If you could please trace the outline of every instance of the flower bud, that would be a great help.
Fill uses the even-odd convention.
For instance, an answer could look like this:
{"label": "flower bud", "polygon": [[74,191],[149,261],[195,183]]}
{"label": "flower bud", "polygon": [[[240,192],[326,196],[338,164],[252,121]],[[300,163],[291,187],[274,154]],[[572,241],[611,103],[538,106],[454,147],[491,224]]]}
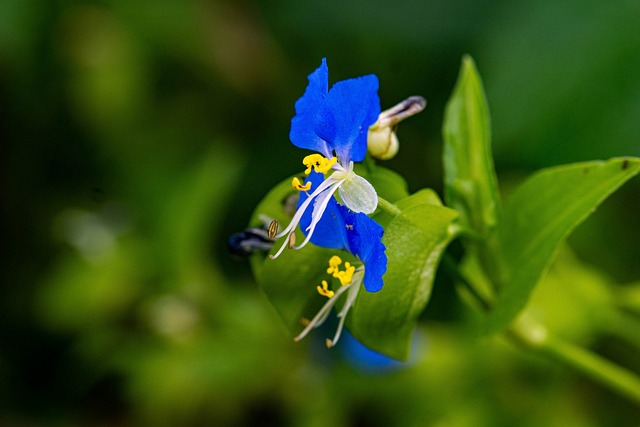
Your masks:
{"label": "flower bud", "polygon": [[423,97],[417,96],[412,96],[391,108],[380,113],[378,120],[368,129],[368,151],[371,156],[377,159],[386,160],[393,158],[397,154],[399,147],[399,142],[395,130],[396,125],[401,121],[422,111],[425,107],[427,102]]}
{"label": "flower bud", "polygon": [[368,135],[368,151],[371,156],[377,159],[384,160],[389,160],[396,156],[399,149],[399,141],[391,126],[382,127],[378,126],[378,122],[377,122],[369,128]]}

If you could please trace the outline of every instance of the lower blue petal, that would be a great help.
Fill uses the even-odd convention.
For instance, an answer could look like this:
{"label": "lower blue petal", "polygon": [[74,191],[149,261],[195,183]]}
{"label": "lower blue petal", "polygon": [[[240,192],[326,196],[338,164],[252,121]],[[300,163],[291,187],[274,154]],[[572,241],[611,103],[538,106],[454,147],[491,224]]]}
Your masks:
{"label": "lower blue petal", "polygon": [[382,238],[384,231],[383,227],[363,213],[356,213],[351,211],[345,207],[338,205],[343,214],[347,238],[348,247],[348,251],[358,257],[365,265],[364,284],[366,290],[370,292],[378,292],[383,286],[383,281],[382,277],[386,271],[387,266],[386,247],[382,242]]}
{"label": "lower blue petal", "polygon": [[354,366],[359,369],[371,373],[382,373],[387,372],[401,368],[407,364],[400,362],[372,350],[362,344],[345,329],[340,342],[343,353],[348,361]]}

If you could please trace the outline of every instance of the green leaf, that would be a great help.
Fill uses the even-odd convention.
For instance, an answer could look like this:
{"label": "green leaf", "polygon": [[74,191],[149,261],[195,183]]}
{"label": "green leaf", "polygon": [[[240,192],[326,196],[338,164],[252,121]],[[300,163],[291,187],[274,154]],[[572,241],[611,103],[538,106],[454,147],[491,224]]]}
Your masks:
{"label": "green leaf", "polygon": [[[308,317],[320,300],[315,288],[326,275],[326,264],[329,257],[336,251],[322,248],[309,244],[302,250],[285,250],[278,258],[273,260],[264,254],[257,254],[251,257],[251,264],[256,280],[292,334],[300,328],[300,321],[302,317]],[[279,184],[263,199],[254,212],[250,225],[259,226],[263,224],[258,216],[263,215],[279,222],[281,228],[288,224],[292,215],[287,206],[293,202],[290,198],[298,193],[291,187],[291,177]],[[280,238],[270,252],[274,253],[283,242]],[[300,242],[304,237],[298,229],[296,233],[296,241]]]}
{"label": "green leaf", "polygon": [[369,168],[362,165],[356,165],[355,172],[369,181],[375,188],[379,196],[384,198],[389,201],[394,202],[409,196],[408,187],[404,178],[395,172],[386,168],[373,165],[371,162]]}
{"label": "green leaf", "polygon": [[[442,202],[436,192],[431,189],[422,189],[408,197],[403,198],[397,201],[395,206],[400,210],[405,210],[416,205],[427,204],[442,206]],[[374,214],[374,219],[383,226],[389,223],[396,215],[380,209]]]}
{"label": "green leaf", "polygon": [[[325,249],[309,244],[300,250],[285,250],[277,259],[273,260],[263,254],[254,255],[251,259],[251,264],[256,280],[263,289],[269,300],[293,334],[299,333],[301,329],[300,322],[302,318],[311,318],[326,299],[317,293],[316,287],[323,280],[330,280],[330,276],[326,273],[328,259],[338,251],[334,249]],[[292,212],[287,212],[287,201],[292,195],[295,199],[297,192],[291,188],[291,177],[276,186],[260,203],[254,212],[251,222],[252,226],[261,226],[260,214],[279,221],[281,229],[291,221]],[[359,172],[374,185],[379,195],[390,201],[407,196],[407,185],[403,178],[388,169],[374,166],[368,169],[362,168]],[[341,251],[340,255],[346,262],[355,260],[348,254]],[[301,242],[304,238],[299,229],[296,233],[296,241]],[[281,238],[270,252],[274,253],[282,243]]]}
{"label": "green leaf", "polygon": [[486,328],[488,332],[497,331],[508,325],[525,306],[532,291],[552,259],[558,247],[573,229],[581,223],[612,193],[640,171],[640,158],[617,158],[605,162],[599,161],[581,163],[551,168],[538,172],[519,187],[505,208],[504,215],[496,231],[501,265],[497,300],[493,309],[488,315]]}
{"label": "green leaf", "polygon": [[[271,303],[277,311],[287,327],[293,335],[297,335],[302,329],[301,318],[311,319],[319,309],[326,298],[318,294],[316,287],[323,280],[330,280],[330,276],[326,272],[328,259],[338,251],[334,249],[326,249],[310,244],[299,250],[286,250],[276,259],[265,258],[260,271],[256,278]],[[302,239],[303,235],[299,230],[296,234],[298,239]]]}
{"label": "green leaf", "polygon": [[398,201],[395,205],[401,210],[405,210],[417,205],[426,204],[431,205],[442,206],[442,202],[437,194],[434,190],[426,188],[428,189],[422,189],[415,193],[410,196]]}
{"label": "green leaf", "polygon": [[362,343],[372,349],[399,360],[406,360],[410,354],[410,347],[418,317],[429,300],[435,275],[440,258],[447,245],[454,236],[451,226],[458,215],[454,210],[441,206],[437,197],[431,190],[424,190],[396,203],[402,212],[386,222],[383,241],[387,248],[388,263],[382,290],[376,293],[369,293],[361,289],[357,299],[347,318],[347,328]]}
{"label": "green leaf", "polygon": [[452,95],[446,107],[443,128],[444,147],[443,153],[445,188],[445,198],[447,205],[459,212],[461,226],[480,236],[486,237],[498,221],[500,205],[497,182],[491,152],[490,122],[488,108],[481,80],[471,56],[464,56],[459,77]]}

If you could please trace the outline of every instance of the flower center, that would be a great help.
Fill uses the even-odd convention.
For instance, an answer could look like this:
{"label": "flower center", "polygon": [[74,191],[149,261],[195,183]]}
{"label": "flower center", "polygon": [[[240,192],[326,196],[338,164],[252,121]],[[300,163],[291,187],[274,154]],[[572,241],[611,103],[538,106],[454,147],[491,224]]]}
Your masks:
{"label": "flower center", "polygon": [[335,168],[335,171],[330,176],[339,181],[346,181],[356,174],[353,170],[353,162],[350,162],[346,169],[342,164],[338,163]]}
{"label": "flower center", "polygon": [[[310,240],[316,227],[328,205],[331,201],[335,192],[339,191],[340,199],[343,205],[354,212],[361,212],[369,215],[374,212],[378,203],[378,198],[374,188],[369,182],[355,173],[352,160],[346,167],[339,163],[336,157],[328,159],[318,154],[313,154],[303,158],[303,164],[307,166],[305,173],[310,174],[312,169],[317,172],[324,174],[331,169],[335,170],[311,192],[297,210],[288,226],[274,237],[277,239],[287,235],[287,237],[281,247],[274,255],[269,255],[273,259],[277,258],[291,241],[292,236],[304,213],[308,209],[312,209],[312,217],[310,225],[306,229],[306,237],[303,242],[296,246],[289,244],[292,249],[299,249],[305,246]],[[298,178],[294,177],[292,181],[292,187],[300,191],[308,192],[311,188],[311,183],[307,182],[303,186]]]}

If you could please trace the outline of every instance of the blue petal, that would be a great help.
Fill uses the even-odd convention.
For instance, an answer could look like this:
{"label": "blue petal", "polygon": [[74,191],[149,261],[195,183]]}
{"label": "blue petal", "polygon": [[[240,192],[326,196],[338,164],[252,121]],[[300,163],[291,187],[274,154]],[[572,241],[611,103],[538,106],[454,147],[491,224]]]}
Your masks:
{"label": "blue petal", "polygon": [[315,128],[319,118],[318,113],[328,93],[328,68],[324,57],[320,66],[312,73],[308,77],[309,82],[304,94],[295,104],[296,114],[291,121],[290,139],[296,147],[312,150],[321,153],[328,158],[332,157],[332,150],[327,143],[315,133]]}
{"label": "blue petal", "polygon": [[322,140],[327,141],[330,147],[334,149],[341,162],[346,165],[351,160],[358,162],[363,160],[367,151],[367,142],[368,128],[377,121],[380,111],[380,103],[377,91],[379,86],[378,79],[375,75],[369,75],[357,78],[345,80],[337,83],[332,87],[320,107],[316,123],[315,132]]}
{"label": "blue petal", "polygon": [[[342,215],[335,198],[332,197],[327,206],[322,217],[316,226],[315,230],[310,240],[314,244],[321,247],[345,250],[347,249],[346,229]],[[310,182],[313,184],[308,192],[310,195],[316,187],[324,180],[324,174],[312,171],[304,183]],[[300,227],[306,236],[306,230],[312,221],[313,201],[311,206],[307,208],[300,221]],[[298,209],[308,196],[306,192],[301,192],[298,205]]]}
{"label": "blue petal", "polygon": [[[386,246],[382,243],[383,227],[363,213],[356,213],[341,205],[332,197],[310,240],[314,244],[321,247],[346,250],[362,261],[365,267],[363,283],[367,292],[377,292],[384,286],[382,277],[386,271],[387,267]],[[312,171],[305,182],[312,182],[310,193],[325,179],[323,174]],[[306,228],[310,225],[312,217],[312,209],[310,206],[303,215],[300,222],[300,227],[306,236]],[[306,192],[301,192],[298,209],[308,196]]]}
{"label": "blue petal", "polygon": [[400,362],[372,350],[360,343],[355,337],[345,330],[340,342],[342,346],[343,352],[346,358],[351,364],[357,368],[370,373],[382,373],[397,369],[407,365],[406,363]]}
{"label": "blue petal", "polygon": [[383,286],[383,282],[382,277],[386,271],[387,267],[386,246],[382,243],[383,227],[363,213],[356,213],[351,211],[345,207],[338,205],[343,215],[347,237],[348,249],[351,253],[358,257],[365,265],[364,284],[366,290],[370,292],[378,292]]}

